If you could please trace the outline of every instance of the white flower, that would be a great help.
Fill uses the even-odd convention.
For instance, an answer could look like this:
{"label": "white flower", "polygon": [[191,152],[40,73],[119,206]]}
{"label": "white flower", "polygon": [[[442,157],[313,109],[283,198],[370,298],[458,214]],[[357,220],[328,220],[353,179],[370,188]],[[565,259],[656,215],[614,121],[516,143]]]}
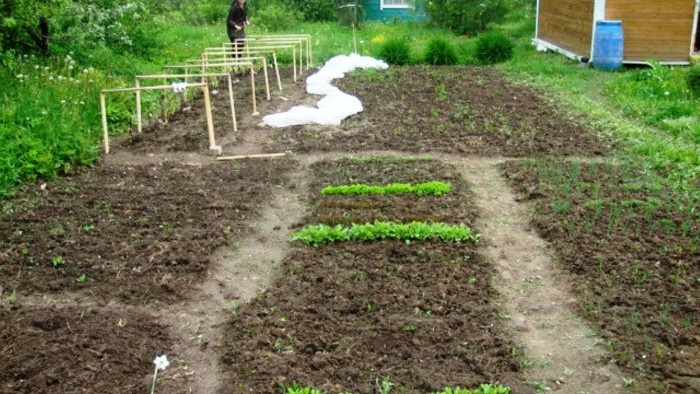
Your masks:
{"label": "white flower", "polygon": [[155,358],[154,363],[156,367],[156,370],[165,370],[169,365],[169,363],[166,355],[162,355]]}

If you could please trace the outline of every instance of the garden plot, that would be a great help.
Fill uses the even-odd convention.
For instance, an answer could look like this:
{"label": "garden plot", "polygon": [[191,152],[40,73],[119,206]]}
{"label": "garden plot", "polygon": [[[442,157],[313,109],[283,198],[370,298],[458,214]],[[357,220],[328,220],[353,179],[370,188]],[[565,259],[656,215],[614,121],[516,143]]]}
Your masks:
{"label": "garden plot", "polygon": [[290,167],[289,161],[268,162],[222,163],[195,166],[167,162],[148,165],[102,165],[93,170],[60,179],[41,187],[27,188],[21,198],[4,203],[4,211],[0,225],[0,270],[0,287],[7,294],[16,293],[19,297],[76,293],[91,300],[105,301],[115,299],[128,303],[170,302],[182,299],[206,272],[214,249],[239,239],[248,233],[248,223],[258,214],[256,210],[269,195],[272,187],[285,182],[285,174]]}
{"label": "garden plot", "polygon": [[[282,263],[278,280],[257,298],[235,310],[226,331],[226,346],[222,367],[226,374],[225,392],[279,393],[280,385],[291,385],[295,382],[331,392],[370,393],[390,381],[400,393],[431,393],[450,387],[472,387],[484,382],[498,382],[509,385],[518,393],[532,392],[522,382],[517,360],[518,348],[505,335],[497,309],[489,300],[497,295],[490,284],[493,268],[476,253],[477,246],[474,242],[447,243],[436,240],[417,241],[385,240],[372,242],[340,242],[314,247],[299,243]],[[450,166],[431,160],[377,158],[365,159],[324,160],[313,165],[310,186],[312,209],[304,225],[323,223],[332,225],[380,218],[384,220],[451,218],[446,224],[471,224],[475,217],[467,186]],[[327,185],[404,183],[417,184],[428,181],[443,181],[453,184],[453,191],[443,196],[392,195],[389,200],[392,206],[368,207],[367,196],[324,197],[319,191]],[[327,208],[328,201],[342,201],[345,214],[339,216],[336,208]]]}
{"label": "garden plot", "polygon": [[[160,121],[153,121],[143,128],[143,133],[134,135],[122,141],[120,149],[127,149],[132,152],[142,153],[163,152],[204,152],[208,149],[207,134],[207,127],[202,94],[198,93],[188,99],[188,103],[183,103],[175,114],[171,115],[167,122]],[[211,100],[213,122],[216,126],[215,135],[217,143],[223,146],[234,141],[243,139],[251,131],[251,127],[257,127],[261,121],[260,117],[250,116],[247,111],[247,105],[251,99],[251,89],[246,80],[246,76],[239,76],[240,80],[233,85],[235,105],[238,117],[238,131],[234,131],[231,125],[231,109],[228,101],[227,84],[226,79],[220,79],[217,86],[213,87],[211,91]],[[286,99],[296,92],[297,96],[304,95],[303,86],[303,81],[291,82],[292,69],[288,67],[278,69],[281,76],[285,82],[283,91],[273,94],[274,101],[264,101],[258,104],[263,114],[272,112],[288,103]],[[264,87],[256,83],[256,95],[264,95]]]}
{"label": "garden plot", "polygon": [[629,375],[626,385],[636,392],[699,392],[700,360],[700,330],[697,322],[700,315],[700,306],[697,301],[700,273],[700,223],[697,194],[675,192],[668,185],[633,166],[554,161],[508,162],[502,169],[523,199],[535,207],[534,223],[543,237],[552,244],[562,267],[573,275],[571,283],[579,297],[580,313],[599,327],[599,335],[604,339],[599,345],[605,347]]}
{"label": "garden plot", "polygon": [[365,111],[348,119],[338,128],[320,128],[316,126],[298,126],[272,131],[274,141],[265,148],[271,151],[290,149],[296,152],[329,151],[394,150],[415,152],[428,151],[521,157],[544,154],[560,156],[565,155],[594,156],[603,154],[609,150],[609,144],[594,131],[579,123],[550,100],[546,100],[530,88],[507,82],[502,75],[493,69],[472,67],[392,67],[385,71],[356,72],[334,82],[341,90],[358,97],[363,105]]}
{"label": "garden plot", "polygon": [[137,310],[115,310],[88,307],[14,306],[10,308],[0,308],[0,393],[63,393],[96,392],[109,394],[147,392],[147,376],[155,354],[162,354],[170,349],[171,341],[166,332],[166,328],[153,322],[149,316]]}

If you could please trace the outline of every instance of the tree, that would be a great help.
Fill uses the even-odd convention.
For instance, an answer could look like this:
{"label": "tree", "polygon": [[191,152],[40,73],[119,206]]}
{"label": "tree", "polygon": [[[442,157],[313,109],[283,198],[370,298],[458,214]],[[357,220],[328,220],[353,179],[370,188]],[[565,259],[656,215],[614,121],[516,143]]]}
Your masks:
{"label": "tree", "polygon": [[12,51],[18,53],[39,52],[47,54],[49,49],[50,32],[49,21],[54,11],[60,9],[67,0],[0,0],[0,52]]}
{"label": "tree", "polygon": [[496,21],[505,16],[508,10],[505,0],[432,0],[427,2],[426,9],[430,17],[430,21],[437,26],[448,29],[454,33],[460,35],[475,35],[485,30],[488,23]]}

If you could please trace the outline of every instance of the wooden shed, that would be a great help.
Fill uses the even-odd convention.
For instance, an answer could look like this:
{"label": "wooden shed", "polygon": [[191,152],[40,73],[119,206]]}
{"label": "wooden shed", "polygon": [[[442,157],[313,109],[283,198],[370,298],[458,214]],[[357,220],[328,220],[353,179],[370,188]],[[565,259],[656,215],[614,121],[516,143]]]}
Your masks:
{"label": "wooden shed", "polygon": [[538,47],[556,51],[575,59],[586,57],[592,60],[596,20],[621,20],[624,33],[623,63],[646,63],[652,59],[667,64],[687,64],[690,58],[698,55],[700,51],[700,34],[698,24],[700,17],[700,0],[537,0],[536,36],[533,41]]}
{"label": "wooden shed", "polygon": [[364,0],[363,5],[366,19],[372,21],[392,21],[396,20],[405,21],[423,21],[427,18],[421,2],[416,2],[416,0]]}

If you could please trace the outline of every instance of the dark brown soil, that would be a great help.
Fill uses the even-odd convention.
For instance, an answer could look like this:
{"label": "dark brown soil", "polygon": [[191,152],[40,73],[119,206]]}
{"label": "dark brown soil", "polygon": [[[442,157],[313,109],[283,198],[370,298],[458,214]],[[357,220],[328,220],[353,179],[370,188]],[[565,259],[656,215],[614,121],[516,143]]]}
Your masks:
{"label": "dark brown soil", "polygon": [[[678,194],[660,180],[653,178],[634,166],[552,161],[537,161],[522,163],[510,162],[502,169],[524,200],[534,205],[536,212],[533,220],[541,235],[553,245],[562,266],[573,275],[572,285],[578,294],[581,314],[596,323],[606,343],[600,344],[612,349],[617,362],[634,376],[636,383],[631,387],[643,393],[656,392],[698,393],[700,389],[700,331],[697,320],[700,315],[698,296],[700,289],[700,220],[697,201],[690,195]],[[679,206],[692,207],[686,211],[678,210]]]}
{"label": "dark brown soil", "polygon": [[153,360],[158,356],[168,353],[170,346],[165,327],[155,324],[148,315],[134,310],[112,311],[108,309],[84,307],[14,306],[0,309],[0,393],[142,393],[150,391],[150,383],[146,377],[154,372]]}
{"label": "dark brown soil", "polygon": [[[490,284],[493,268],[475,254],[476,245],[472,243],[448,244],[437,242],[382,241],[333,244],[317,247],[298,245],[282,264],[281,277],[274,286],[252,302],[240,308],[227,330],[227,350],[223,360],[229,376],[225,392],[278,393],[280,385],[288,386],[295,382],[331,392],[372,393],[383,379],[394,383],[398,392],[413,393],[437,392],[447,387],[472,387],[484,382],[499,382],[509,385],[518,393],[529,392],[518,372],[515,345],[508,339],[499,323],[498,310],[490,301],[496,295]],[[393,221],[448,218],[447,222],[471,224],[475,217],[467,187],[452,168],[439,162],[379,158],[366,161],[321,161],[312,166],[311,199],[314,206],[308,217],[308,224],[349,222],[360,223],[377,218]],[[322,186],[352,183],[383,184],[391,182],[422,183],[433,180],[451,181],[455,187],[452,193],[439,197],[417,197],[413,195],[395,195],[385,199],[390,207],[377,198],[361,196],[322,196],[319,192]],[[338,205],[346,215],[338,218]]]}
{"label": "dark brown soil", "polygon": [[337,129],[320,129],[315,126],[299,126],[277,130],[273,134],[277,142],[269,145],[268,150],[290,149],[296,152],[331,151],[394,150],[414,152],[433,151],[491,156],[524,157],[534,155],[564,155],[587,156],[602,155],[611,147],[593,130],[580,123],[530,88],[507,82],[497,71],[489,68],[421,66],[417,67],[392,67],[385,71],[353,73],[338,81],[337,85],[343,90],[358,97],[363,105],[364,111],[348,119]]}
{"label": "dark brown soil", "polygon": [[[19,197],[0,203],[0,392],[65,392],[148,393],[154,357],[176,348],[166,332],[149,311],[164,303],[176,310],[208,276],[214,249],[240,241],[248,234],[275,185],[286,184],[299,163],[288,159],[217,162],[205,155],[208,145],[202,98],[197,97],[167,123],[148,126],[144,134],[114,142],[114,154],[91,168],[42,185],[30,185]],[[332,391],[377,392],[377,382],[392,381],[405,393],[425,393],[449,386],[469,387],[485,382],[500,382],[513,387],[513,393],[530,393],[514,356],[520,352],[503,327],[491,282],[495,275],[493,266],[478,252],[481,244],[385,241],[374,243],[345,243],[314,248],[298,244],[281,263],[280,276],[263,295],[240,307],[224,330],[229,347],[222,352],[223,392],[279,393],[278,383],[298,383]],[[212,103],[217,142],[225,151],[246,147],[245,153],[278,152],[344,152],[370,150],[426,151],[519,157],[535,155],[590,156],[608,154],[611,143],[556,107],[545,95],[507,81],[497,72],[487,68],[399,67],[387,71],[351,74],[338,85],[361,98],[366,110],[336,127],[307,126],[271,130],[250,114],[250,95],[244,78],[235,86],[239,132],[233,133],[227,93],[222,84]],[[698,333],[697,328],[698,260],[687,236],[676,231],[692,218],[689,231],[697,233],[697,218],[672,215],[662,218],[674,222],[677,230],[667,235],[639,224],[640,232],[606,234],[601,221],[590,235],[577,229],[566,234],[568,216],[538,216],[539,227],[580,282],[577,286],[586,316],[597,322],[621,364],[634,373],[641,390],[667,384],[679,393],[690,393],[697,387]],[[472,225],[477,215],[468,186],[454,169],[438,161],[379,159],[372,161],[323,161],[312,167],[308,215],[302,224],[424,219]],[[318,191],[326,184],[418,182],[445,180],[456,186],[452,196],[321,197]],[[258,83],[258,109],[263,115],[284,110],[305,100],[303,81],[291,84],[286,70],[284,100],[274,91],[271,103],[263,99],[262,83]],[[514,184],[547,212],[552,195],[535,180],[532,166],[519,169]],[[572,200],[570,214],[591,215],[584,201]],[[184,385],[164,383],[163,392],[190,392]],[[588,175],[591,182],[614,169],[604,166]],[[592,270],[602,261],[602,273]],[[230,313],[218,310],[201,313]]]}
{"label": "dark brown soil", "polygon": [[193,284],[205,274],[213,251],[248,234],[248,223],[258,215],[256,211],[273,186],[285,182],[285,174],[294,164],[285,160],[267,161],[230,162],[211,163],[200,167],[167,162],[151,165],[99,165],[94,169],[52,182],[43,189],[35,188],[28,189],[8,206],[12,213],[3,217],[0,223],[0,242],[2,246],[0,288],[16,292],[21,296],[75,292],[104,302],[116,298],[126,303],[171,302],[186,297]]}

